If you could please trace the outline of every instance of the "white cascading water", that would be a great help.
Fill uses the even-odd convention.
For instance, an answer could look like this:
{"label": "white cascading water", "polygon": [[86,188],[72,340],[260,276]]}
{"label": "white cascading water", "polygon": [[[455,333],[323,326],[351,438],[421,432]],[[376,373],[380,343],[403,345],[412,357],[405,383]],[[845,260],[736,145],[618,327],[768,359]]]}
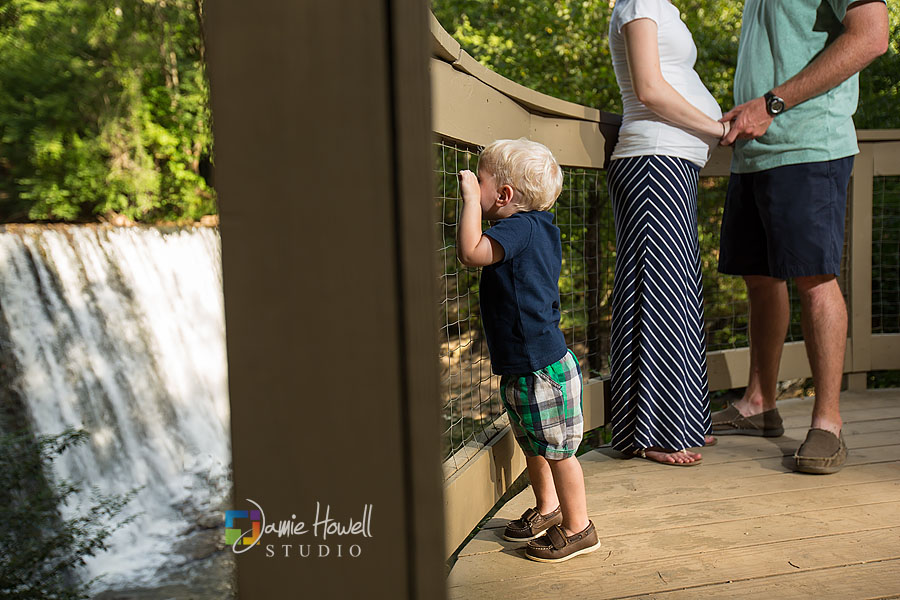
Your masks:
{"label": "white cascading water", "polygon": [[[16,226],[0,232],[0,319],[6,320],[19,380],[0,384],[15,387],[23,397],[37,433],[56,434],[70,426],[86,428],[90,441],[56,460],[56,477],[85,484],[78,500],[83,508],[89,506],[92,485],[104,494],[121,493],[144,486],[125,512],[137,519],[112,537],[110,550],[88,560],[88,576],[106,574],[101,586],[146,583],[167,560],[179,535],[192,527],[184,513],[202,513],[220,505],[228,492],[230,447],[222,276],[218,232],[211,228],[180,229]],[[63,515],[72,515],[78,502],[68,502]]]}

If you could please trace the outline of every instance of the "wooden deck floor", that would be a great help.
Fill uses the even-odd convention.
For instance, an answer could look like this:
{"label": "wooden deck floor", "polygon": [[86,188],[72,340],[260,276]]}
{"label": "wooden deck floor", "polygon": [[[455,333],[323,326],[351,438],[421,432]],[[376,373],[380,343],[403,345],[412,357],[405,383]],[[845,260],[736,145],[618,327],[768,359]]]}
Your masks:
{"label": "wooden deck floor", "polygon": [[530,487],[511,500],[463,550],[447,581],[450,599],[613,598],[649,597],[658,598],[900,598],[900,389],[842,394],[843,433],[851,452],[844,470],[834,475],[808,475],[791,472],[792,454],[806,436],[812,404],[808,398],[778,402],[787,432],[780,438],[721,437],[717,446],[703,450],[703,465],[693,468],[667,467],[639,459],[621,460],[603,448],[582,456],[589,514],[598,529],[603,545],[599,551],[554,566],[524,559],[520,545],[504,541],[500,536],[504,525],[534,503]]}

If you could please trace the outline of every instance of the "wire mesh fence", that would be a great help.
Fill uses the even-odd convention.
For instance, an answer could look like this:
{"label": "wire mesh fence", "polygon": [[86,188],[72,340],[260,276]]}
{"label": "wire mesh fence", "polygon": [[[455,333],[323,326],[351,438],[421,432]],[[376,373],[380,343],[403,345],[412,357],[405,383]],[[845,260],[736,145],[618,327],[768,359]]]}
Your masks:
{"label": "wire mesh fence", "polygon": [[[461,207],[457,174],[462,169],[476,170],[479,149],[455,142],[441,141],[436,143],[435,172],[438,226],[441,302],[440,362],[443,421],[442,450],[446,476],[452,474],[468,460],[492,437],[506,425],[498,393],[499,377],[492,375],[489,356],[480,321],[478,294],[479,270],[461,266],[456,257],[456,225]],[[614,257],[614,233],[604,174],[600,170],[564,168],[563,190],[553,210],[562,241],[562,265],[560,283],[561,326],[568,345],[578,357],[585,377],[602,376],[608,372],[609,307]]]}
{"label": "wire mesh fence", "polygon": [[[478,298],[479,270],[462,266],[456,258],[456,225],[461,205],[457,174],[462,169],[476,170],[479,148],[447,140],[435,142],[435,173],[439,250],[441,302],[440,356],[442,413],[444,424],[442,447],[445,477],[451,476],[507,424],[499,397],[499,377],[492,376],[488,351],[481,327]],[[615,255],[615,237],[611,203],[607,194],[605,170],[564,167],[564,188],[553,210],[556,223],[561,230],[563,261],[560,280],[561,326],[568,344],[579,359],[585,378],[608,376],[610,315]],[[702,177],[699,182],[698,224],[703,280],[707,343],[709,351],[746,347],[749,339],[749,306],[744,282],[738,277],[723,276],[717,272],[721,220],[727,187],[728,177]],[[796,287],[789,286],[792,316],[788,341],[802,340]],[[846,243],[841,273],[842,289],[846,292],[846,270],[848,250]],[[896,223],[893,230],[886,226],[884,235],[897,235]],[[898,292],[895,266],[893,294]]]}
{"label": "wire mesh fence", "polygon": [[442,412],[444,428],[442,436],[442,456],[445,463],[445,473],[450,474],[463,464],[487,441],[505,425],[497,421],[503,410],[497,393],[498,379],[491,374],[488,351],[482,335],[478,306],[479,269],[465,268],[456,258],[456,225],[461,206],[457,173],[464,169],[476,170],[477,150],[463,145],[438,142],[436,146],[436,164],[434,177],[437,185],[436,199],[439,218],[438,224],[440,288],[443,294],[440,306],[440,346],[439,350]]}
{"label": "wire mesh fence", "polygon": [[872,334],[900,333],[900,176],[874,177],[873,188],[872,259]]}
{"label": "wire mesh fence", "polygon": [[731,349],[746,346],[748,341],[748,314],[749,308],[745,287],[741,278],[724,276],[718,273],[718,265],[720,230],[728,181],[728,177],[701,177],[698,186],[698,227],[704,299],[704,311],[708,351]]}

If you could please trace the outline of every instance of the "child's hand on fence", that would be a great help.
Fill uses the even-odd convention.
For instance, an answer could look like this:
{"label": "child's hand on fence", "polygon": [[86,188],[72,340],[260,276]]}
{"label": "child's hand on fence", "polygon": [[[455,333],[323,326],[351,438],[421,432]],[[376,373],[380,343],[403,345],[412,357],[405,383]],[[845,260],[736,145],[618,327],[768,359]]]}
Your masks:
{"label": "child's hand on fence", "polygon": [[479,182],[476,175],[470,170],[463,170],[459,172],[460,192],[464,202],[476,202],[480,207],[480,198],[481,194]]}
{"label": "child's hand on fence", "polygon": [[471,267],[482,267],[496,263],[504,258],[504,251],[500,243],[483,234],[481,226],[483,214],[481,203],[481,184],[473,172],[469,170],[462,170],[459,174],[460,190],[463,200],[457,225],[457,256],[463,265]]}

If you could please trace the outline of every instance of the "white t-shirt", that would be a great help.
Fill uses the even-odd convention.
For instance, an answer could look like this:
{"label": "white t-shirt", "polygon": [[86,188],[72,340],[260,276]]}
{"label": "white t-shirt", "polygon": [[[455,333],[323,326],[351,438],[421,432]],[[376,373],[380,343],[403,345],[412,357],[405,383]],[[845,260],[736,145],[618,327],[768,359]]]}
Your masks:
{"label": "white t-shirt", "polygon": [[621,32],[624,25],[639,18],[648,18],[657,23],[660,64],[662,77],[690,103],[715,120],[722,116],[720,108],[693,68],[697,57],[697,50],[689,31],[681,20],[679,10],[667,0],[617,0],[610,20],[609,41],[613,64],[623,103],[623,120],[612,159],[648,155],[668,155],[686,159],[702,167],[708,159],[712,147],[718,143],[718,139],[697,134],[666,121],[639,101],[634,91],[627,63],[625,39]]}

